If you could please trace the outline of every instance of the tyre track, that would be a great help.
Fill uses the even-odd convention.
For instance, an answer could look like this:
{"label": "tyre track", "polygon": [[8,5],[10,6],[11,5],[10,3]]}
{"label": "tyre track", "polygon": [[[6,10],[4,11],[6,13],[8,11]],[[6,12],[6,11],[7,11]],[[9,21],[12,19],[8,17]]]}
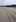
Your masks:
{"label": "tyre track", "polygon": [[13,22],[14,22],[13,17],[9,12],[7,9],[5,9],[8,15],[12,21]]}
{"label": "tyre track", "polygon": [[16,20],[9,11],[5,8],[3,9],[5,9],[8,16],[9,16],[12,21],[12,22],[16,22]]}

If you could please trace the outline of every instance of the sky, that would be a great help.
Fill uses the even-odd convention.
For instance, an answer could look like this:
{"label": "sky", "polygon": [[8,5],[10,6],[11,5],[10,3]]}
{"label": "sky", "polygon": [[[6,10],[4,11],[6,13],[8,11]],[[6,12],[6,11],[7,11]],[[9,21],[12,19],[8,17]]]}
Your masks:
{"label": "sky", "polygon": [[9,5],[16,4],[16,0],[0,0],[0,6],[3,5]]}

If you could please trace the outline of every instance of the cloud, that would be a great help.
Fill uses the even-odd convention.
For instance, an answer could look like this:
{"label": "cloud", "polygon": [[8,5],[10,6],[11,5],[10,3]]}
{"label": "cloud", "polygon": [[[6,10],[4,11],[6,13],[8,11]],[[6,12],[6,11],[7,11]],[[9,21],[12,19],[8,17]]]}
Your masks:
{"label": "cloud", "polygon": [[16,4],[16,0],[0,0],[0,5],[7,5]]}

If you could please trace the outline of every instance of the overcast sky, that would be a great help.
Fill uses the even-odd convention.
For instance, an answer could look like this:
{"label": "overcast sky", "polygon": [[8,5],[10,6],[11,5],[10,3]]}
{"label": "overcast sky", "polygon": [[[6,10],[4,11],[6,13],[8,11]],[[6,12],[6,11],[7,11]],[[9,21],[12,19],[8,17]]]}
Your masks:
{"label": "overcast sky", "polygon": [[0,0],[0,5],[7,5],[16,4],[16,0]]}

